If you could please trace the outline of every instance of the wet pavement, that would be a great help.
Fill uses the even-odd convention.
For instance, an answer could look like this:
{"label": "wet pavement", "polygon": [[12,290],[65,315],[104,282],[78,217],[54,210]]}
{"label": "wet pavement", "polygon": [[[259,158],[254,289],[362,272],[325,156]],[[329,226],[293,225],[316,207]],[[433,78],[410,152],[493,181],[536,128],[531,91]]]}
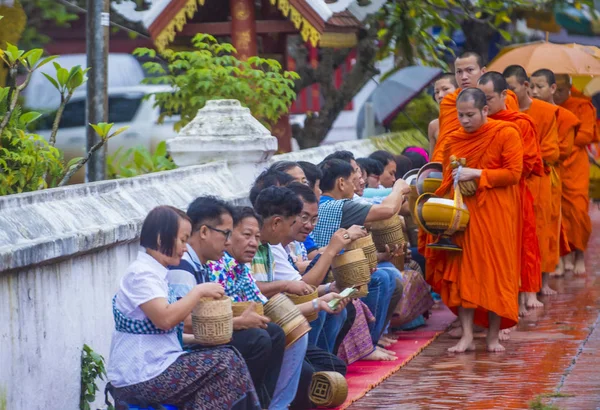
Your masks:
{"label": "wet pavement", "polygon": [[[412,361],[349,408],[355,410],[382,409],[494,409],[593,410],[600,409],[600,211],[595,207],[591,212],[594,230],[586,257],[587,274],[578,278],[569,273],[566,277],[552,279],[551,285],[560,292],[558,296],[542,297],[545,307],[533,312],[519,323],[517,331],[512,331],[511,340],[504,342],[506,353],[487,353],[483,337],[476,339],[477,349],[474,353],[450,354],[445,351],[457,342],[446,333],[442,335]],[[532,407],[533,400],[547,407]]]}

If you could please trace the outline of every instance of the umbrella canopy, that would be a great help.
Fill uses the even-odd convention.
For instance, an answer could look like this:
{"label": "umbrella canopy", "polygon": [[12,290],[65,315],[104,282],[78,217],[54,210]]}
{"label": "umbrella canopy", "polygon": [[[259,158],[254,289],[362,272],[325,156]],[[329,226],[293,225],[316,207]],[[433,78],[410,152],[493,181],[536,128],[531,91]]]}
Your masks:
{"label": "umbrella canopy", "polygon": [[523,66],[529,74],[543,68],[549,69],[556,73],[574,75],[600,75],[600,61],[591,54],[589,50],[583,50],[582,46],[574,47],[573,45],[559,44],[555,44],[547,42],[538,42],[514,48],[496,58],[488,67],[489,70],[497,71],[501,72],[510,65],[517,64]]}
{"label": "umbrella canopy", "polygon": [[418,66],[411,66],[402,69],[387,78],[372,92],[367,101],[372,102],[376,120],[385,125],[389,124],[393,119],[405,106],[409,102],[415,97],[436,78],[442,73],[441,69],[437,68]]}

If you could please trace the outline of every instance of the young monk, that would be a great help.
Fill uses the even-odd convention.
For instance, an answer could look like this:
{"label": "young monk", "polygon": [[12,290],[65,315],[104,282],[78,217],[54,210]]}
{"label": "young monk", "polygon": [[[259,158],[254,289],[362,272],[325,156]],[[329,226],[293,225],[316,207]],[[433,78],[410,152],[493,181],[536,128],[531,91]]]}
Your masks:
{"label": "young monk", "polygon": [[[562,179],[560,173],[560,166],[571,153],[574,141],[580,122],[575,115],[565,108],[558,107],[557,118],[559,157],[551,172],[555,175],[552,181],[550,217],[549,225],[550,229],[550,240],[549,247],[551,256],[544,270],[559,276],[564,274],[564,268],[560,262],[560,256],[570,252],[562,225],[561,216]],[[554,73],[546,69],[539,69],[531,75],[531,91],[534,98],[540,99],[551,104],[555,104],[553,97],[557,87]],[[550,294],[556,294],[553,290]]]}
{"label": "young monk", "polygon": [[506,99],[508,85],[502,74],[495,72],[487,72],[479,79],[478,88],[485,93],[489,110],[489,118],[508,122],[515,126],[520,135],[524,153],[523,158],[523,170],[519,186],[521,205],[521,225],[519,242],[521,283],[519,297],[519,316],[526,316],[528,302],[531,307],[543,307],[542,303],[537,300],[536,295],[541,289],[541,262],[539,245],[536,233],[536,222],[534,210],[534,199],[528,185],[530,179],[539,178],[543,171],[543,165],[533,119],[529,116],[518,111],[507,110]]}
{"label": "young monk", "polygon": [[[545,270],[547,266],[551,266],[552,257],[550,251],[550,210],[552,206],[550,166],[557,163],[559,156],[557,118],[558,107],[538,99],[530,99],[529,92],[530,86],[527,75],[523,67],[517,65],[513,65],[506,68],[503,73],[509,87],[517,95],[521,112],[529,115],[534,121],[541,154],[544,165],[544,171],[539,179],[529,179],[529,187],[534,198],[534,207],[536,218],[536,231],[538,239],[541,259],[542,273],[542,286],[541,293],[545,295],[554,294],[554,290],[549,287],[549,271]],[[534,301],[535,295],[528,294],[526,302],[527,307],[536,307]]]}
{"label": "young monk", "polygon": [[574,97],[571,92],[571,80],[568,75],[556,74],[557,87],[554,96],[554,103],[570,111],[580,119],[581,125],[577,132],[571,154],[565,159],[560,168],[562,181],[562,214],[565,231],[569,245],[573,252],[563,258],[563,264],[566,271],[572,271],[577,275],[585,273],[584,255],[591,232],[591,221],[589,215],[589,162],[586,147],[593,142],[596,136],[596,110],[589,99]]}
{"label": "young monk", "polygon": [[[456,91],[458,87],[454,73],[444,73],[434,82],[434,96],[435,100],[439,105],[445,96]],[[434,149],[438,138],[439,130],[439,119],[433,119],[428,126],[428,134],[430,146],[429,155],[433,155]]]}
{"label": "young monk", "polygon": [[[479,79],[486,71],[485,65],[481,56],[474,52],[465,52],[455,60],[455,79],[459,87],[453,93],[447,94],[440,103],[439,126],[438,138],[436,143],[436,147],[440,147],[445,135],[460,129],[460,123],[457,116],[456,103],[457,96],[463,89],[471,87],[476,87]],[[518,105],[516,97],[512,92],[509,92],[507,103],[510,109],[518,110]],[[440,163],[443,159],[440,155],[441,150],[436,148],[432,154],[432,161]]]}
{"label": "young monk", "polygon": [[445,304],[458,314],[463,329],[461,339],[449,352],[462,352],[474,349],[473,338],[473,323],[489,328],[486,340],[488,350],[492,352],[504,351],[504,347],[499,342],[500,329],[509,328],[518,322],[519,258],[520,253],[516,239],[520,236],[518,221],[521,212],[518,187],[523,165],[523,149],[519,135],[515,128],[502,121],[488,120],[488,108],[485,95],[481,90],[470,88],[462,91],[457,98],[457,108],[461,129],[448,135],[443,147],[444,169],[443,183],[436,192],[437,196],[448,197],[453,196],[453,184],[457,170],[451,170],[449,164],[451,155],[466,159],[469,168],[463,168],[457,177],[459,181],[476,180],[479,188],[474,196],[462,198],[470,213],[469,225],[464,232],[455,234],[453,238],[463,251],[459,253],[436,251],[445,258],[440,278],[432,278],[434,283],[440,284],[442,298]]}

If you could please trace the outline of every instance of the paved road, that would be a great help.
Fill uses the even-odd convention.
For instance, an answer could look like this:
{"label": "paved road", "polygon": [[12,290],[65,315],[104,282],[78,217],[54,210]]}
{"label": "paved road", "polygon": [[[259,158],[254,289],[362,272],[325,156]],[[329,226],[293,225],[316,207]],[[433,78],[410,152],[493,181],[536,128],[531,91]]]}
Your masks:
{"label": "paved road", "polygon": [[565,278],[553,279],[553,286],[560,291],[560,295],[542,298],[545,306],[521,321],[516,332],[512,333],[511,340],[505,344],[506,352],[493,354],[486,352],[483,339],[477,339],[477,352],[462,354],[449,354],[445,350],[456,342],[447,335],[443,335],[406,366],[350,408],[354,410],[385,409],[528,409],[532,400],[540,400],[545,404],[553,406],[543,409],[584,410],[600,409],[600,210],[594,208],[591,212],[594,225],[594,233],[587,256],[587,275],[578,278],[568,274]]}

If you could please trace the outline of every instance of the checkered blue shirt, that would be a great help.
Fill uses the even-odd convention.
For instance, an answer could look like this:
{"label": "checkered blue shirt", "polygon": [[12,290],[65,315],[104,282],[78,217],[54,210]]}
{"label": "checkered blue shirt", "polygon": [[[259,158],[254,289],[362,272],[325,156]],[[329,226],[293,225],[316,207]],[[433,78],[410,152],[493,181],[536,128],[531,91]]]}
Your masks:
{"label": "checkered blue shirt", "polygon": [[331,238],[335,232],[339,229],[341,225],[344,205],[348,199],[336,200],[328,196],[322,196],[319,205],[319,219],[312,233],[315,242],[319,248],[328,245]]}

